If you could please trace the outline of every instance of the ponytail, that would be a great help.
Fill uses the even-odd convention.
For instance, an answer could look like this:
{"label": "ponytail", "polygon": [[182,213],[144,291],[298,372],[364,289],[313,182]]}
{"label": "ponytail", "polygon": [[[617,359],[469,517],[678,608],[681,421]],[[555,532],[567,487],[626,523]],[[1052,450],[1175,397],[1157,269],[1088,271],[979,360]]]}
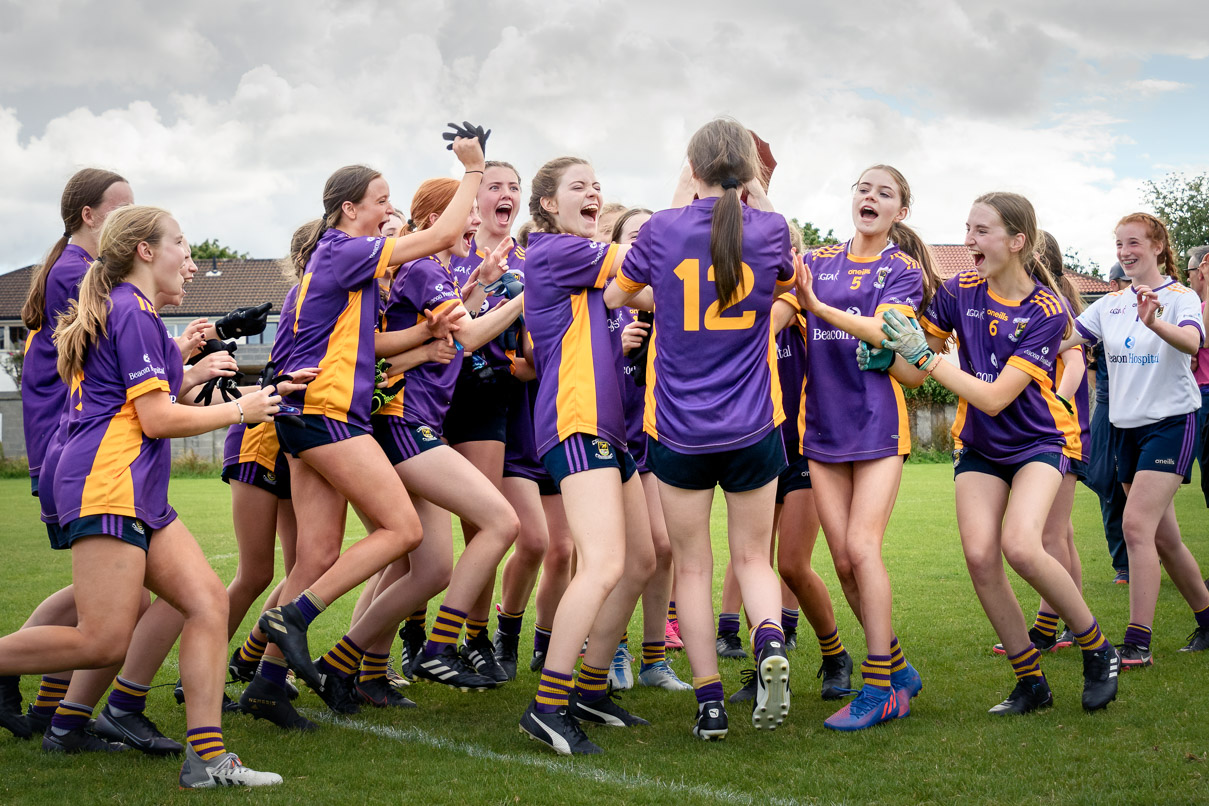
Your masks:
{"label": "ponytail", "polygon": [[923,297],[918,306],[917,311],[925,311],[940,285],[940,280],[935,267],[931,250],[913,228],[901,222],[896,222],[891,225],[888,238],[903,252],[916,260],[920,267],[923,281]]}
{"label": "ponytail", "polygon": [[733,303],[744,284],[742,257],[743,218],[737,179],[730,179],[723,182],[723,194],[713,208],[711,222],[710,255],[714,270],[714,278],[716,293],[722,311]]}
{"label": "ponytail", "polygon": [[380,172],[363,165],[344,166],[336,171],[326,181],[323,194],[324,213],[319,226],[305,239],[296,253],[292,253],[293,262],[300,276],[304,273],[308,262],[323,234],[340,223],[342,216],[342,206],[345,201],[356,203],[361,201],[366,195],[370,183],[381,176]]}

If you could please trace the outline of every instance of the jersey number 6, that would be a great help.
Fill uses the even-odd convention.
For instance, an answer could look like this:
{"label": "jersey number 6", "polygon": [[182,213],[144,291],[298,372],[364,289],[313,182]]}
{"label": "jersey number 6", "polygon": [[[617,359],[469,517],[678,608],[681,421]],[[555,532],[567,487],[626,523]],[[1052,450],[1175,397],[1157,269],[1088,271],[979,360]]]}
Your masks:
{"label": "jersey number 6", "polygon": [[[688,332],[700,330],[701,324],[700,308],[701,304],[700,294],[701,290],[700,263],[699,259],[685,259],[677,266],[674,273],[684,284],[684,331]],[[706,330],[741,330],[753,327],[755,320],[755,311],[744,312],[736,316],[724,317],[720,308],[720,302],[715,299],[706,310],[703,323]],[[730,307],[743,301],[751,293],[755,283],[754,272],[746,263],[742,263],[742,282],[738,291],[740,295]],[[715,268],[711,264],[707,270],[707,282],[715,282]]]}

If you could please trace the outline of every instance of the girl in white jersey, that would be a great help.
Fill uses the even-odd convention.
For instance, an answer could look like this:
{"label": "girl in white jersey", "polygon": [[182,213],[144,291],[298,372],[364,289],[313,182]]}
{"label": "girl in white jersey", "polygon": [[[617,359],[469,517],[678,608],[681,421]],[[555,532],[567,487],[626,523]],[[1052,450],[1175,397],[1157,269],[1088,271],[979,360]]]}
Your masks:
{"label": "girl in white jersey", "polygon": [[1152,666],[1151,632],[1160,581],[1160,562],[1194,612],[1197,627],[1181,651],[1209,650],[1209,596],[1196,561],[1183,542],[1172,502],[1181,483],[1188,483],[1196,445],[1196,416],[1201,397],[1191,369],[1191,357],[1205,341],[1198,295],[1174,279],[1175,264],[1166,226],[1154,216],[1139,212],[1122,218],[1116,228],[1117,258],[1134,287],[1099,298],[1077,320],[1077,333],[1062,346],[1099,340],[1104,345],[1110,380],[1110,418],[1118,430],[1113,448],[1119,477],[1127,496],[1123,525],[1130,566],[1130,619],[1121,652],[1124,669]]}

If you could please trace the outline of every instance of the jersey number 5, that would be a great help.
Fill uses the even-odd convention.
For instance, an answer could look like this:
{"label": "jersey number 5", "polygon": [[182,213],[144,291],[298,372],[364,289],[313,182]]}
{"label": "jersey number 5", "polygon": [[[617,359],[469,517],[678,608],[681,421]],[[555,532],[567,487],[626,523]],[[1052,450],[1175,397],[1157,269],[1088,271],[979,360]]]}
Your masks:
{"label": "jersey number 5", "polygon": [[[684,283],[684,331],[688,332],[700,330],[702,321],[700,313],[701,302],[700,295],[701,288],[700,263],[699,259],[685,259],[677,266],[674,273]],[[755,322],[755,311],[744,312],[736,316],[723,316],[719,301],[715,299],[706,310],[703,323],[706,330],[740,330],[752,328]],[[754,272],[746,263],[742,263],[742,282],[738,291],[740,295],[730,307],[740,302],[750,295],[755,283]],[[715,282],[715,268],[711,264],[707,270],[707,282]]]}

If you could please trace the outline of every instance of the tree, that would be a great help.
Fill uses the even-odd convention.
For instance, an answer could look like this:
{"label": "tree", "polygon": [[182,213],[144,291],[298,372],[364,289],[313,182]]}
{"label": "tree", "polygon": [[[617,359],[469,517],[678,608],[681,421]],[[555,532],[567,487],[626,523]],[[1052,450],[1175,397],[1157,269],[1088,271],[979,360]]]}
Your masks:
{"label": "tree", "polygon": [[248,253],[241,253],[221,244],[215,239],[207,239],[199,243],[190,245],[192,258],[196,262],[213,259],[241,259],[245,260],[249,258]]}
{"label": "tree", "polygon": [[1096,260],[1090,259],[1084,259],[1075,248],[1069,246],[1063,255],[1063,266],[1064,270],[1077,272],[1095,277],[1101,279],[1105,279],[1101,268]]}
{"label": "tree", "polygon": [[1189,250],[1197,246],[1209,244],[1209,174],[1190,176],[1178,172],[1169,174],[1159,181],[1149,180],[1144,183],[1143,190],[1144,197],[1153,208],[1156,214],[1168,227],[1181,276],[1184,271]]}
{"label": "tree", "polygon": [[838,240],[834,235],[834,229],[829,229],[826,235],[822,235],[820,229],[808,221],[799,222],[797,218],[792,218],[792,223],[802,231],[804,245],[808,247],[839,243]]}

